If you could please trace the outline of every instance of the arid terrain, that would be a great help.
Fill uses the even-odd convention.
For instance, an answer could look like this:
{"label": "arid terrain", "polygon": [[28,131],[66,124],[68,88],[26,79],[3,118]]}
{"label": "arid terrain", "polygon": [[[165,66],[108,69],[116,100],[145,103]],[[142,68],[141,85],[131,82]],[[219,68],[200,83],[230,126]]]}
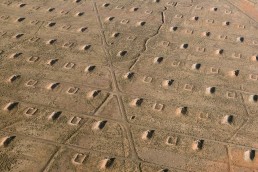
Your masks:
{"label": "arid terrain", "polygon": [[125,172],[181,172],[185,171],[206,172],[258,172],[258,107],[258,0],[22,0],[0,0],[0,172],[96,172],[100,171]]}

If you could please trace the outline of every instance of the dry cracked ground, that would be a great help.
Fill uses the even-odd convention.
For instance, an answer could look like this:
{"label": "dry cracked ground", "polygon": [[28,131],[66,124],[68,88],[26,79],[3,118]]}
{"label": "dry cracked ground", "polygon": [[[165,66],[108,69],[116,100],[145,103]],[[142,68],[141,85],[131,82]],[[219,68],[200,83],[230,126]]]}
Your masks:
{"label": "dry cracked ground", "polygon": [[184,171],[229,172],[258,172],[258,107],[258,0],[22,0],[0,0],[0,7],[0,171],[25,172],[72,172],[76,171],[91,172],[103,171],[126,172],[180,172]]}

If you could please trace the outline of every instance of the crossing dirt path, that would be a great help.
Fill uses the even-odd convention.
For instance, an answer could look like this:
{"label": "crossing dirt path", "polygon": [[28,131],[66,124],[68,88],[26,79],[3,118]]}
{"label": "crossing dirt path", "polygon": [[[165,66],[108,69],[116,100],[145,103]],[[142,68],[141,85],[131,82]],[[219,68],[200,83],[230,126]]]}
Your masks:
{"label": "crossing dirt path", "polygon": [[22,0],[1,0],[0,6],[0,171],[25,172],[68,172],[79,171],[88,172],[103,171],[126,172],[179,172],[184,171],[227,172],[258,172],[258,77],[258,0]]}

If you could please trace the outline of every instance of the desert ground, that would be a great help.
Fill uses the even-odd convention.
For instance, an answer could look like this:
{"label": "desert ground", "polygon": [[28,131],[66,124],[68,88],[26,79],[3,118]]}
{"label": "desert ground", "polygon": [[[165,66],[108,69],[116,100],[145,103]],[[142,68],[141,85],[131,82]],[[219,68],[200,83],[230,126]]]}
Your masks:
{"label": "desert ground", "polygon": [[115,172],[181,172],[185,171],[206,172],[258,172],[258,107],[258,0],[21,0],[0,0],[0,172],[96,172],[100,171]]}

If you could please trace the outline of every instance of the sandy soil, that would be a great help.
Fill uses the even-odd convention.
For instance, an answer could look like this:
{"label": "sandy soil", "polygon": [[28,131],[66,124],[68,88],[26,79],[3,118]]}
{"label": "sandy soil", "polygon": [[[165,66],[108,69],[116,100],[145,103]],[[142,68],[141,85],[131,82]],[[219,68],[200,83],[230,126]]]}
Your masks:
{"label": "sandy soil", "polygon": [[258,172],[258,82],[258,0],[95,0],[0,0],[0,159],[0,171],[25,172],[95,172],[99,171],[130,172],[180,172],[184,171],[225,172]]}

